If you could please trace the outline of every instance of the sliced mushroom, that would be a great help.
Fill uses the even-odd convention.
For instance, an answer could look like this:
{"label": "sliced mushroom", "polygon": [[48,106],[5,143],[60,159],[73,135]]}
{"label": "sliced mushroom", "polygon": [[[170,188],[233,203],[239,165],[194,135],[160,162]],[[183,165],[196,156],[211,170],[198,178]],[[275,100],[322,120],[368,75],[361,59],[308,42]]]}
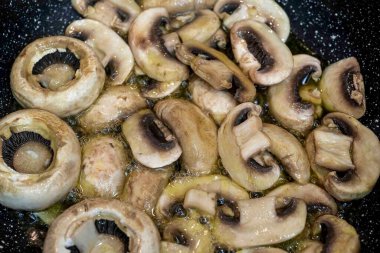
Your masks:
{"label": "sliced mushroom", "polygon": [[212,48],[222,51],[226,50],[228,40],[226,32],[222,29],[218,29],[206,42],[207,45]]}
{"label": "sliced mushroom", "polygon": [[160,252],[163,253],[174,253],[172,252],[181,253],[191,253],[190,249],[187,247],[180,244],[175,243],[171,242],[163,241],[161,243]]}
{"label": "sliced mushroom", "polygon": [[140,68],[150,77],[156,80],[164,82],[187,80],[189,73],[188,68],[183,64],[173,57],[165,46],[165,42],[162,37],[165,29],[169,25],[168,12],[163,8],[153,8],[144,11],[136,18],[130,29],[128,37],[129,43],[136,61]]}
{"label": "sliced mushroom", "polygon": [[144,212],[137,210],[133,207],[117,200],[108,200],[95,198],[82,201],[69,208],[56,219],[49,228],[44,244],[43,251],[47,253],[72,252],[111,252],[109,251],[120,253],[125,252],[138,253],[159,253],[160,247],[160,236],[154,223]]}
{"label": "sliced mushroom", "polygon": [[146,83],[141,89],[142,95],[146,98],[154,99],[158,99],[163,98],[170,95],[174,92],[181,86],[182,82],[183,81],[180,81],[160,82],[152,79],[149,79]]}
{"label": "sliced mushroom", "polygon": [[176,161],[182,155],[182,150],[176,139],[167,127],[159,120],[157,118],[151,110],[147,109],[137,112],[126,119],[122,126],[123,135],[127,141],[131,148],[134,158],[142,164],[150,168],[159,168],[170,164]]}
{"label": "sliced mushroom", "polygon": [[178,140],[183,152],[182,155],[182,162],[186,171],[193,175],[209,174],[216,169],[216,163],[218,155],[217,146],[217,130],[214,122],[196,106],[190,102],[182,99],[166,99],[160,101],[155,105],[154,109],[158,118],[172,130]]}
{"label": "sliced mushroom", "polygon": [[[320,182],[333,197],[341,201],[348,201],[361,198],[370,193],[379,178],[380,172],[380,143],[376,135],[370,130],[353,117],[343,113],[336,112],[328,114],[323,118],[322,126],[310,133],[306,141],[306,148],[312,168]],[[325,167],[321,165],[321,161],[325,164],[336,164],[341,165],[341,158],[348,166],[346,170]],[[317,141],[315,133],[320,130],[322,134],[318,137],[324,141]],[[321,149],[326,149],[322,152],[322,156],[317,160],[317,154]],[[347,143],[347,138],[343,137],[348,137],[353,140]],[[351,168],[351,161],[354,166]]]}
{"label": "sliced mushroom", "polygon": [[174,242],[181,245],[188,247],[190,252],[197,253],[212,252],[212,238],[211,233],[207,227],[201,224],[196,221],[191,219],[187,220],[179,218],[177,218],[170,221],[165,227],[163,233],[163,239],[170,242]]}
{"label": "sliced mushroom", "polygon": [[185,64],[190,65],[194,72],[200,77],[207,82],[214,88],[218,90],[222,90],[227,89],[234,93],[235,99],[239,102],[252,101],[256,94],[256,90],[253,84],[227,56],[217,50],[195,41],[191,41],[179,45],[176,50],[176,55],[179,60]]}
{"label": "sliced mushroom", "polygon": [[237,248],[243,248],[273,244],[282,242],[290,239],[301,233],[305,226],[307,213],[305,204],[302,200],[291,198],[263,197],[255,199],[234,201],[228,201],[218,207],[213,234],[218,242],[222,243],[227,246]]}
{"label": "sliced mushroom", "polygon": [[322,212],[322,213],[335,215],[337,212],[337,206],[333,198],[325,191],[321,188],[316,185],[310,183],[308,184],[302,185],[295,183],[290,183],[280,186],[269,192],[266,196],[287,197],[302,199],[307,205],[308,211],[315,212]]}
{"label": "sliced mushroom", "polygon": [[345,113],[357,118],[359,118],[363,116],[366,110],[365,90],[364,85],[363,77],[360,71],[359,63],[355,57],[349,57],[332,64],[325,69],[319,83],[323,105],[328,111],[336,111]]}
{"label": "sliced mushroom", "polygon": [[146,108],[147,105],[144,99],[136,88],[130,86],[126,86],[115,86],[107,88],[99,97],[91,107],[78,116],[78,124],[83,131],[91,133],[100,131],[107,128],[108,129],[113,128],[120,125],[127,116],[141,109]]}
{"label": "sliced mushroom", "polygon": [[45,209],[64,198],[71,189],[76,185],[79,176],[81,158],[79,141],[71,128],[63,121],[53,114],[46,111],[34,109],[28,109],[19,111],[9,114],[0,120],[0,146],[3,148],[0,156],[0,203],[5,206],[15,209],[22,210],[40,210]]}
{"label": "sliced mushroom", "polygon": [[304,148],[300,142],[293,135],[282,128],[272,124],[265,124],[264,122],[263,126],[262,131],[267,135],[270,140],[270,146],[268,149],[281,163],[285,168],[286,172],[297,182],[301,184],[305,184],[309,182],[310,174],[310,165],[307,154]]}
{"label": "sliced mushroom", "polygon": [[223,25],[229,29],[237,22],[243,20],[254,18],[257,14],[257,11],[253,8],[249,8],[245,1],[237,0],[219,0],[215,3],[213,11],[223,20]]}
{"label": "sliced mushroom", "polygon": [[160,196],[164,189],[168,185],[169,179],[173,173],[173,166],[168,166],[158,169],[153,170],[142,165],[136,163],[134,170],[129,173],[124,187],[123,193],[120,197],[121,200],[139,209],[144,211],[153,218],[154,214],[154,209]]}
{"label": "sliced mushroom", "polygon": [[220,127],[218,133],[218,145],[219,153],[223,165],[233,180],[245,188],[250,191],[260,191],[270,188],[278,179],[280,175],[280,169],[271,155],[266,152],[270,145],[270,139],[261,131],[262,127],[262,123],[259,117],[262,108],[251,103],[243,103],[231,110]]}
{"label": "sliced mushroom", "polygon": [[299,86],[306,84],[309,81],[310,77],[316,80],[320,77],[321,73],[320,61],[317,59],[308,55],[301,55],[294,55],[294,67],[289,77],[279,84],[276,85],[269,88],[268,93],[268,100],[270,112],[282,126],[288,129],[293,130],[299,133],[304,134],[312,128],[314,121],[314,117],[315,109],[313,105],[314,104],[303,102],[298,91]]}
{"label": "sliced mushroom", "polygon": [[202,190],[194,189],[190,189],[186,194],[184,200],[183,207],[187,209],[188,208],[198,209],[196,210],[200,212],[208,214],[214,216],[216,211],[217,195],[217,194],[212,192],[210,193]]}
{"label": "sliced mushroom", "polygon": [[221,124],[221,123],[231,109],[233,109],[237,104],[233,97],[229,92],[217,90],[213,88],[207,83],[201,79],[195,76],[190,79],[188,89],[191,95],[192,101],[202,109],[211,115],[217,124]]}
{"label": "sliced mushroom", "polygon": [[237,252],[238,253],[287,253],[287,251],[281,250],[283,249],[268,247],[260,247],[256,248],[244,249]]}
{"label": "sliced mushroom", "polygon": [[206,10],[201,10],[196,12],[193,19],[187,24],[178,29],[177,32],[182,41],[184,42],[193,40],[201,42],[205,42],[212,37],[214,33],[218,30],[220,26],[220,22],[218,17],[213,11],[205,9]]}
{"label": "sliced mushroom", "polygon": [[114,137],[108,136],[98,136],[88,140],[82,147],[82,168],[79,185],[85,197],[93,197],[114,198],[121,195],[125,179],[124,173],[129,162],[129,160],[122,142]]}
{"label": "sliced mushroom", "polygon": [[174,216],[175,207],[181,204],[185,197],[186,193],[193,189],[201,190],[208,193],[215,193],[222,198],[226,198],[232,200],[236,200],[249,199],[249,194],[242,188],[228,178],[224,176],[218,175],[209,175],[211,176],[191,177],[178,177],[170,183],[165,189],[159,199],[157,203],[156,210],[156,215],[159,217],[163,217],[168,218]]}
{"label": "sliced mushroom", "polygon": [[181,0],[173,2],[172,0],[142,0],[141,3],[144,9],[152,8],[157,7],[163,7],[168,10],[169,13],[173,14],[182,13],[190,11],[212,8],[216,0]]}
{"label": "sliced mushroom", "polygon": [[299,251],[298,249],[297,253],[322,253],[323,251],[323,245],[321,242],[312,240],[307,240],[300,243]]}
{"label": "sliced mushroom", "polygon": [[120,85],[127,79],[134,66],[134,59],[131,51],[129,47],[122,38],[121,38],[112,30],[98,21],[87,19],[84,19],[75,21],[69,25],[66,29],[65,35],[79,39],[83,41],[87,44],[92,47],[105,68],[107,76],[111,85]]}
{"label": "sliced mushroom", "polygon": [[251,20],[245,20],[235,23],[231,29],[230,36],[234,57],[244,72],[250,76],[251,80],[258,84],[268,86],[279,83],[285,79],[291,74],[293,66],[293,59],[292,54],[288,48],[267,25]]}
{"label": "sliced mushroom", "polygon": [[71,0],[72,4],[76,11],[86,18],[93,19],[99,21],[113,29],[122,36],[126,35],[133,21],[140,12],[140,8],[134,0]]}
{"label": "sliced mushroom", "polygon": [[103,87],[105,78],[105,72],[102,65],[93,50],[83,42],[72,38],[61,36],[52,36],[38,39],[26,46],[16,59],[13,65],[10,78],[12,92],[15,98],[23,107],[43,109],[51,112],[61,117],[65,117],[79,113],[89,107],[96,99],[99,95]]}
{"label": "sliced mushroom", "polygon": [[325,228],[326,235],[320,235],[324,237],[324,243],[323,248],[321,252],[332,253],[346,252],[347,253],[356,253],[360,252],[360,244],[359,237],[354,227],[349,224],[344,220],[332,215],[323,215],[318,218],[315,223],[313,227],[313,236],[325,232],[323,231]]}

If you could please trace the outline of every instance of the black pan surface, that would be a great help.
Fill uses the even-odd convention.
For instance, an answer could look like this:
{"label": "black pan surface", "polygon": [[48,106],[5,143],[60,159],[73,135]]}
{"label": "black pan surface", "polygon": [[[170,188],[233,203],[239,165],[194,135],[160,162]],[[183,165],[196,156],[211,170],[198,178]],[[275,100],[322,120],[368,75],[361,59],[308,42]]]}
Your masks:
{"label": "black pan surface", "polygon": [[[367,114],[360,120],[380,137],[380,45],[379,40],[380,2],[371,0],[352,1],[348,0],[278,0],[290,17],[293,36],[300,40],[320,58],[330,63],[349,56],[356,56],[360,61],[366,85],[366,94],[368,105]],[[12,63],[24,46],[36,39],[45,36],[63,34],[64,29],[71,21],[81,17],[71,8],[70,0],[0,0],[0,118],[19,108],[11,95],[9,85],[9,76]],[[41,247],[47,228],[36,221],[34,216],[27,212],[16,212],[0,206],[0,252],[8,253],[15,252],[41,252]],[[380,224],[380,195],[378,183],[373,192],[364,199],[343,204],[344,208],[341,212],[342,216],[357,229],[361,240],[362,252],[379,252],[380,246],[380,238],[379,234]]]}

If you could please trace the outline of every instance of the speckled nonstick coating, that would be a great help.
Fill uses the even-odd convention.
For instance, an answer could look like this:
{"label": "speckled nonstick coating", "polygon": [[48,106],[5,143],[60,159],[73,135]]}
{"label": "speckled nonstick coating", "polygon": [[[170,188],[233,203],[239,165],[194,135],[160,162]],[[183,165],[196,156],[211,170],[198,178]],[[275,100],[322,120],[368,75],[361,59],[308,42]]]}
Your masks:
{"label": "speckled nonstick coating", "polygon": [[[360,121],[370,128],[380,137],[380,45],[378,41],[380,36],[378,25],[380,21],[380,2],[371,0],[354,1],[350,0],[279,0],[280,4],[284,7],[290,17],[292,32],[297,38],[303,40],[308,47],[316,53],[318,57],[330,63],[349,56],[356,56],[360,62],[366,85],[367,113]],[[9,81],[10,70],[14,60],[23,47],[34,40],[43,36],[63,34],[64,28],[73,20],[80,17],[72,8],[69,0],[0,0],[0,118],[18,108],[10,92]],[[42,252],[38,245],[42,245],[44,234],[47,228],[32,222],[35,217],[26,212],[17,213],[0,206],[0,252]],[[360,235],[361,240],[362,252],[376,252],[380,247],[380,237],[378,236],[380,227],[380,195],[378,183],[374,191],[364,199],[345,204],[345,208],[341,215],[356,228]]]}

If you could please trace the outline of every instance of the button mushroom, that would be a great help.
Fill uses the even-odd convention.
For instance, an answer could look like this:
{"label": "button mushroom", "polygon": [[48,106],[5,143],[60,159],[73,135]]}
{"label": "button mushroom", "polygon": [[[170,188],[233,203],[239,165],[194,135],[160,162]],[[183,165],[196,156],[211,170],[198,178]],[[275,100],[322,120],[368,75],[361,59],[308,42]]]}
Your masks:
{"label": "button mushroom", "polygon": [[155,106],[154,109],[158,118],[167,126],[172,130],[178,141],[182,149],[182,161],[184,169],[188,172],[193,175],[209,174],[216,169],[216,163],[218,155],[217,146],[217,130],[214,122],[196,106],[190,102],[182,99],[167,99],[159,101]]}
{"label": "button mushroom", "polygon": [[123,143],[119,140],[110,136],[98,136],[88,140],[82,147],[82,169],[79,184],[83,194],[86,197],[93,197],[114,198],[121,194],[125,179],[125,170],[129,161]]}
{"label": "button mushroom", "polygon": [[250,191],[260,191],[270,188],[278,179],[280,175],[280,169],[272,156],[266,151],[270,145],[270,139],[262,131],[262,123],[259,117],[262,108],[251,103],[243,103],[231,110],[220,127],[218,133],[218,145],[219,153],[223,165],[233,180],[245,188]]}
{"label": "button mushroom", "polygon": [[151,110],[146,109],[135,113],[126,119],[122,126],[122,132],[124,136],[131,148],[134,158],[142,164],[150,168],[159,168],[170,164],[176,161],[181,156],[182,152],[177,140],[166,126],[159,120],[157,118]]}
{"label": "button mushroom", "polygon": [[58,201],[64,198],[69,191],[76,185],[79,176],[81,158],[79,141],[71,128],[63,121],[53,114],[45,111],[34,109],[28,109],[19,111],[9,114],[0,120],[0,143],[2,150],[0,157],[0,203],[10,208],[22,210],[41,210],[49,207]]}
{"label": "button mushroom", "polygon": [[252,81],[258,84],[268,86],[279,83],[285,79],[291,74],[293,66],[293,59],[292,54],[288,48],[273,32],[267,25],[251,20],[244,20],[235,23],[231,29],[230,36],[234,57],[243,71],[249,75]]}
{"label": "button mushroom", "polygon": [[309,181],[310,175],[310,165],[307,154],[304,148],[300,142],[293,135],[282,128],[272,124],[268,124],[264,123],[262,130],[267,136],[270,140],[270,146],[268,149],[281,163],[284,167],[287,173],[297,182],[301,184],[305,184]]}
{"label": "button mushroom", "polygon": [[[342,252],[351,253],[356,253],[360,252],[360,246],[359,237],[354,227],[353,227],[344,220],[332,215],[323,215],[318,218],[314,224],[312,232],[314,236],[321,233],[324,238],[324,243],[323,248],[321,252],[332,253],[338,253]],[[323,227],[325,230],[326,234],[324,234]]]}
{"label": "button mushroom", "polygon": [[221,124],[221,123],[231,109],[235,107],[237,103],[231,94],[225,91],[216,90],[200,78],[193,76],[189,81],[189,85],[188,89],[191,95],[192,101],[202,109],[211,115],[217,124]]}
{"label": "button mushroom", "polygon": [[102,130],[118,127],[127,116],[141,109],[146,108],[147,105],[145,100],[135,87],[121,85],[123,86],[115,86],[107,88],[99,97],[91,107],[78,116],[78,123],[80,127],[84,132],[91,133],[98,132]]}
{"label": "button mushroom", "polygon": [[[159,217],[168,218],[176,215],[174,206],[175,207],[181,204],[185,198],[186,194],[193,189],[200,190],[207,193],[216,193],[219,197],[228,199],[237,201],[235,200],[249,199],[249,194],[242,188],[228,178],[224,176],[218,175],[208,175],[210,176],[192,177],[178,177],[168,185],[162,193],[157,203],[156,210],[156,215]],[[216,202],[213,204],[216,205]]]}
{"label": "button mushroom", "polygon": [[140,12],[140,7],[136,4],[134,0],[71,0],[72,4],[76,11],[86,18],[94,19],[101,22],[106,25],[113,29],[122,36],[126,35],[129,29],[131,24],[136,17]]}
{"label": "button mushroom", "polygon": [[87,19],[84,19],[75,21],[69,25],[66,29],[65,35],[79,39],[83,41],[94,49],[95,52],[105,68],[106,73],[108,78],[108,82],[112,85],[120,85],[127,79],[134,65],[134,59],[131,51],[128,45],[112,30],[98,21]]}
{"label": "button mushroom", "polygon": [[225,51],[227,46],[228,40],[226,32],[222,29],[218,29],[206,42],[207,45],[212,48],[216,49],[220,51]]}
{"label": "button mushroom", "polygon": [[188,65],[190,65],[194,72],[201,78],[209,83],[214,88],[218,90],[229,90],[234,93],[235,99],[239,102],[252,101],[256,94],[256,90],[253,84],[227,56],[217,50],[195,41],[190,41],[177,46],[176,53],[177,58],[182,62]]}
{"label": "button mushroom", "polygon": [[141,3],[144,9],[152,8],[157,7],[163,7],[168,10],[168,12],[172,14],[188,12],[189,11],[204,9],[208,8],[212,8],[216,0],[178,0],[174,2],[171,0],[142,0]]}
{"label": "button mushroom", "polygon": [[319,83],[323,105],[328,111],[336,111],[345,113],[357,118],[359,118],[363,116],[366,110],[365,91],[363,77],[360,71],[359,63],[355,57],[349,57],[332,64],[325,69]]}
{"label": "button mushroom", "polygon": [[129,43],[136,61],[140,68],[150,77],[158,81],[166,82],[173,81],[180,81],[188,79],[189,72],[187,67],[172,56],[164,44],[163,36],[165,28],[168,27],[169,21],[167,11],[163,8],[153,8],[144,11],[138,16],[132,25],[128,37]]}
{"label": "button mushroom", "polygon": [[[296,131],[298,133],[304,134],[312,128],[314,121],[314,117],[315,109],[313,104],[302,101],[301,97],[299,95],[298,88],[302,85],[306,84],[309,81],[310,77],[316,80],[321,76],[321,69],[319,60],[308,55],[294,55],[294,67],[290,76],[279,84],[269,88],[268,93],[268,100],[270,112],[281,125],[288,129]],[[318,91],[316,96],[320,95]]]}
{"label": "button mushroom", "polygon": [[287,197],[298,198],[303,200],[307,204],[308,211],[315,212],[322,212],[322,213],[335,215],[337,212],[337,206],[333,198],[325,191],[321,188],[316,185],[312,184],[308,184],[302,185],[295,183],[289,183],[284,185],[280,186],[269,192],[266,196]]}
{"label": "button mushroom", "polygon": [[90,106],[96,99],[99,95],[103,87],[105,78],[105,72],[102,65],[91,48],[79,40],[62,36],[52,36],[38,39],[26,46],[16,59],[12,67],[10,79],[12,92],[15,98],[23,107],[30,108],[35,108],[47,110],[61,117],[65,117],[79,113]]}
{"label": "button mushroom", "polygon": [[96,199],[88,199],[78,203],[64,211],[52,224],[49,228],[44,244],[44,253],[75,252],[116,252],[120,253],[125,252],[138,253],[159,253],[160,247],[160,236],[152,220],[143,212],[137,210],[133,207],[117,200]]}
{"label": "button mushroom", "polygon": [[290,239],[301,233],[305,226],[307,213],[305,203],[301,200],[290,198],[265,197],[256,199],[233,201],[229,201],[218,207],[213,233],[217,241],[227,246],[237,248],[243,248],[273,244],[282,242]]}
{"label": "button mushroom", "polygon": [[306,150],[308,154],[312,169],[317,176],[320,182],[333,197],[341,201],[348,201],[361,198],[370,193],[379,178],[380,172],[380,143],[377,137],[373,132],[351,116],[337,112],[328,114],[323,119],[322,126],[316,129],[308,135],[306,142]]}

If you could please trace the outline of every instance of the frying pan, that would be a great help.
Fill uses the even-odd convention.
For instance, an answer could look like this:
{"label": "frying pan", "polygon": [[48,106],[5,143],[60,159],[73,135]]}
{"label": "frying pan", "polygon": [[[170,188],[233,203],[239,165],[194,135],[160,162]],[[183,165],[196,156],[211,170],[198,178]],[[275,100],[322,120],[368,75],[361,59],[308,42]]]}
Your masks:
{"label": "frying pan", "polygon": [[[349,56],[356,56],[359,60],[365,80],[368,107],[366,114],[360,121],[380,136],[380,50],[378,26],[380,19],[380,2],[371,0],[352,1],[348,0],[278,0],[288,14],[291,21],[292,37],[304,43],[299,47],[306,46],[319,58],[328,64]],[[70,0],[0,0],[0,118],[20,108],[13,99],[9,86],[9,74],[14,60],[24,46],[36,39],[45,36],[63,34],[64,29],[71,21],[81,17],[71,8]],[[10,210],[0,205],[0,253],[23,252],[41,252],[41,246],[48,227],[39,223],[31,213]],[[340,215],[356,228],[360,236],[362,252],[379,252],[380,246],[379,230],[380,226],[380,192],[378,183],[373,192],[363,199],[347,203],[342,203],[343,210],[340,211]]]}

